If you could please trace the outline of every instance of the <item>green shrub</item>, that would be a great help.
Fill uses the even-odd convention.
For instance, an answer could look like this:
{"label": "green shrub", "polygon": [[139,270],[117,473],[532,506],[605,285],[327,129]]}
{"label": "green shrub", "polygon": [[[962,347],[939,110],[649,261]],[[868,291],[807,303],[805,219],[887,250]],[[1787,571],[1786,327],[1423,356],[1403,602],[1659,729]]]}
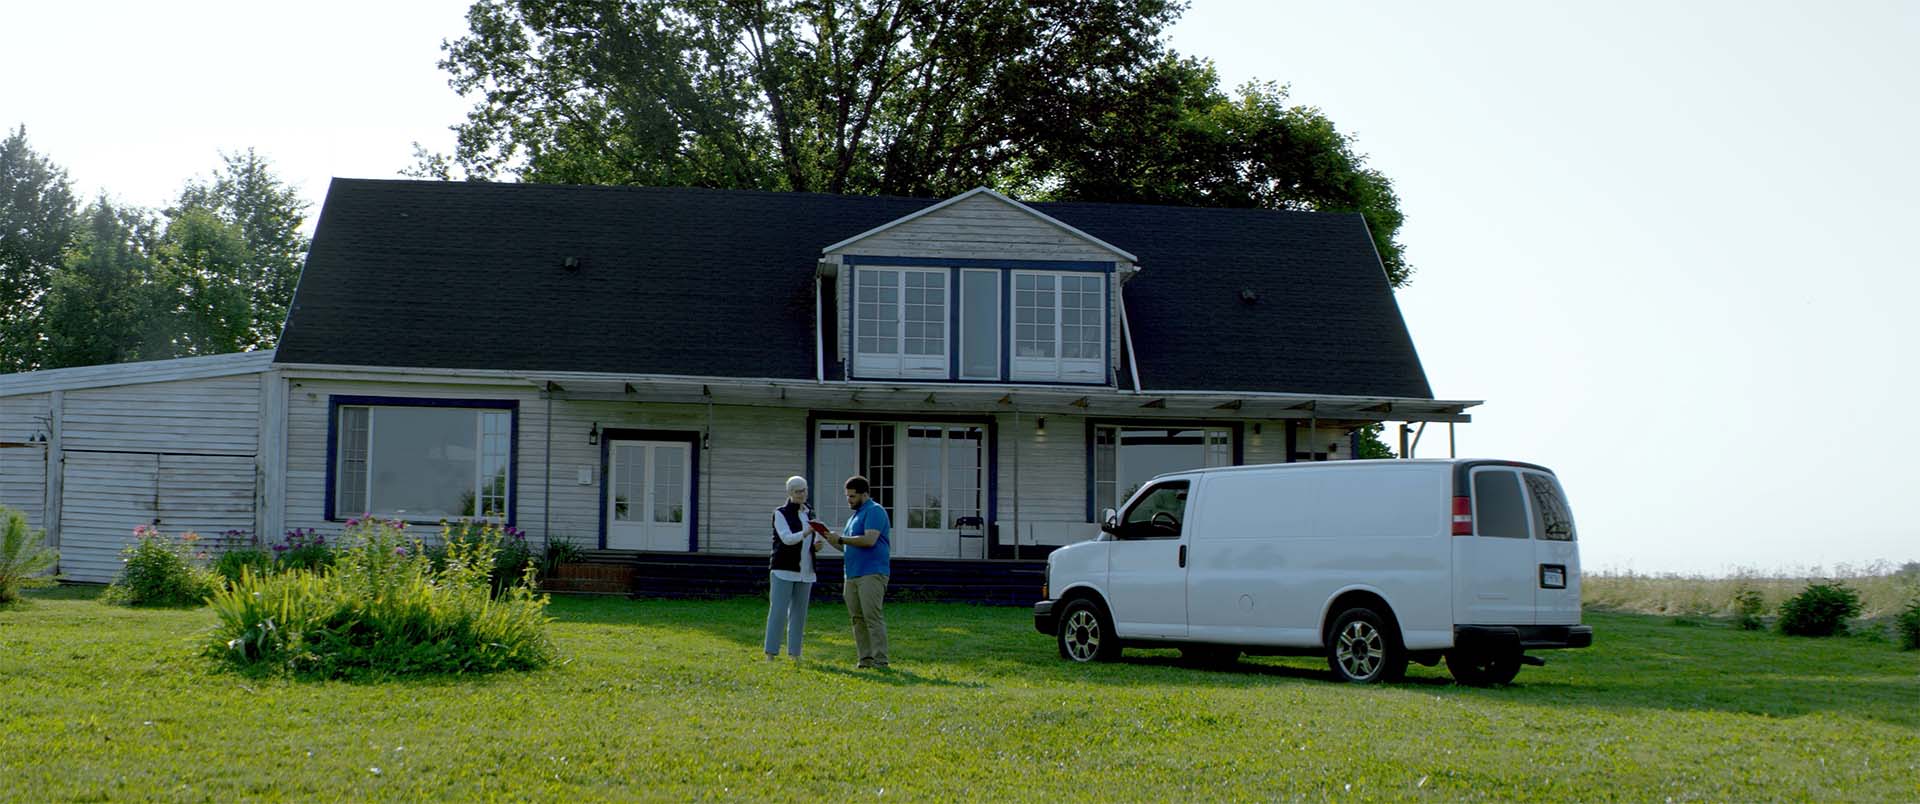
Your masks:
{"label": "green shrub", "polygon": [[249,569],[256,575],[270,574],[275,571],[275,562],[271,553],[257,547],[243,547],[226,550],[214,564],[214,572],[229,584],[239,580],[243,569]]}
{"label": "green shrub", "polygon": [[1761,630],[1765,627],[1762,618],[1766,608],[1764,598],[1759,590],[1746,586],[1742,586],[1734,592],[1733,600],[1735,624],[1742,630]]}
{"label": "green shrub", "polygon": [[168,537],[151,526],[143,525],[134,529],[135,541],[122,550],[124,568],[102,599],[111,603],[138,606],[195,606],[203,604],[218,586],[217,576],[199,564],[206,557],[199,549],[199,536],[192,532],[185,533],[178,540]]}
{"label": "green shrub", "polygon": [[522,530],[484,520],[463,519],[454,522],[442,521],[439,544],[428,548],[428,554],[437,570],[445,565],[450,553],[456,545],[472,546],[485,544],[492,548],[492,562],[488,577],[490,589],[497,596],[510,587],[531,568],[537,573],[539,563]]}
{"label": "green shrub", "polygon": [[555,651],[547,634],[546,597],[531,592],[531,570],[494,597],[490,580],[496,560],[494,545],[482,540],[462,540],[446,546],[444,564],[436,570],[419,541],[406,537],[403,524],[366,520],[351,523],[342,539],[349,544],[332,567],[262,576],[245,569],[233,587],[216,594],[212,604],[220,621],[207,647],[208,653],[241,669],[326,678],[532,669],[551,663]]}
{"label": "green shrub", "polygon": [[57,553],[43,546],[44,533],[30,530],[23,514],[11,508],[0,506],[0,605],[18,600],[20,589],[49,586],[55,581],[41,574],[57,565]]}
{"label": "green shrub", "polygon": [[[311,528],[303,529],[295,528],[287,531],[283,543],[272,546],[275,568],[278,572],[295,569],[314,570],[330,566],[334,563],[336,551],[328,544],[324,535]],[[349,520],[349,528],[357,524],[358,520]]]}
{"label": "green shrub", "polygon": [[1837,583],[1812,583],[1802,592],[1786,601],[1780,608],[1779,628],[1783,634],[1805,636],[1828,636],[1846,633],[1848,620],[1860,612],[1860,602],[1856,592]]}
{"label": "green shrub", "polygon": [[1895,629],[1898,634],[1902,650],[1915,650],[1920,649],[1920,599],[1916,599],[1903,611],[1895,619]]}
{"label": "green shrub", "polygon": [[581,557],[581,548],[571,540],[565,537],[555,537],[550,535],[537,561],[539,573],[543,577],[551,577],[560,565],[576,562]]}

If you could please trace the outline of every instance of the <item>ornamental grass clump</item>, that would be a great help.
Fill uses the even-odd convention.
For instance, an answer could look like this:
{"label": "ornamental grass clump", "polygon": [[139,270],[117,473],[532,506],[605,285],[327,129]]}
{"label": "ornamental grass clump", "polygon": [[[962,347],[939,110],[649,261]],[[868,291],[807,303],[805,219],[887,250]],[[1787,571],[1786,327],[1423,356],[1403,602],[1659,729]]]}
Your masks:
{"label": "ornamental grass clump", "polygon": [[436,570],[420,542],[407,536],[403,523],[370,520],[351,521],[341,539],[348,544],[331,567],[262,576],[244,570],[239,580],[212,600],[219,622],[209,642],[207,653],[243,670],[326,678],[481,672],[542,668],[553,660],[555,651],[548,635],[547,596],[533,594],[529,571],[495,598],[490,578],[495,559],[493,545],[477,541],[448,545],[445,564]]}
{"label": "ornamental grass clump", "polygon": [[0,605],[9,604],[17,600],[22,589],[54,585],[54,579],[42,575],[57,564],[57,553],[43,546],[44,533],[30,529],[23,514],[11,508],[0,506]]}
{"label": "ornamental grass clump", "polygon": [[204,566],[206,559],[198,534],[189,531],[176,539],[147,524],[134,528],[135,541],[122,550],[123,570],[101,598],[106,602],[134,606],[198,606],[204,604],[220,585],[218,576]]}

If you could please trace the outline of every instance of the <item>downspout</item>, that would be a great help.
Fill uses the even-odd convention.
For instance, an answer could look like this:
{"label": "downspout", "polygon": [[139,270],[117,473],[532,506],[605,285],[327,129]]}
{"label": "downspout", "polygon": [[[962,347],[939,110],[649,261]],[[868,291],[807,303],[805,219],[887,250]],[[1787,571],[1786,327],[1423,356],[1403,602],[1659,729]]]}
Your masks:
{"label": "downspout", "polygon": [[1129,371],[1132,378],[1133,389],[1137,394],[1141,389],[1141,380],[1137,365],[1136,352],[1131,337],[1130,326],[1126,312],[1123,291],[1121,295],[1120,312],[1122,334],[1125,342]]}
{"label": "downspout", "polygon": [[551,526],[551,455],[553,439],[552,400],[551,384],[542,394],[545,398],[545,446],[543,451],[544,475],[543,504],[543,522],[541,536],[543,545],[552,545]]}
{"label": "downspout", "polygon": [[817,384],[824,382],[824,364],[823,319],[821,299],[821,283],[819,271],[815,269],[813,298],[815,309],[814,326],[816,363],[815,367],[816,373],[815,379]]}

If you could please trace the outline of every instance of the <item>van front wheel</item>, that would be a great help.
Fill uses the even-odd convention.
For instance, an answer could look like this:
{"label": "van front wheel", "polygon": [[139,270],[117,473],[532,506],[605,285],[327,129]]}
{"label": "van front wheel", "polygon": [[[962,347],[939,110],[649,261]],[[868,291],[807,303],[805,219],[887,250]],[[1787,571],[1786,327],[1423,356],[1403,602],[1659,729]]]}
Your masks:
{"label": "van front wheel", "polygon": [[1355,607],[1344,611],[1336,618],[1328,636],[1328,664],[1337,680],[1353,683],[1369,683],[1398,680],[1404,676],[1408,659],[1395,634],[1387,626],[1383,617],[1371,609]]}
{"label": "van front wheel", "polygon": [[1074,662],[1113,661],[1119,657],[1121,648],[1110,621],[1100,606],[1085,598],[1072,601],[1064,610],[1057,631],[1059,651],[1061,657]]}

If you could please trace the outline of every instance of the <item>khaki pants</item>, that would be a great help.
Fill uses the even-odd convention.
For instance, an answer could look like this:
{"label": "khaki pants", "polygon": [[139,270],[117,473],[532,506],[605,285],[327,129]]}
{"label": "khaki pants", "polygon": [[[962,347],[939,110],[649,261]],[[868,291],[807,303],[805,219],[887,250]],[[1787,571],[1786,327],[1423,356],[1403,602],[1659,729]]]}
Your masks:
{"label": "khaki pants", "polygon": [[845,579],[844,594],[850,617],[858,655],[858,664],[862,666],[887,666],[889,662],[887,637],[883,611],[883,603],[889,575],[872,574]]}

